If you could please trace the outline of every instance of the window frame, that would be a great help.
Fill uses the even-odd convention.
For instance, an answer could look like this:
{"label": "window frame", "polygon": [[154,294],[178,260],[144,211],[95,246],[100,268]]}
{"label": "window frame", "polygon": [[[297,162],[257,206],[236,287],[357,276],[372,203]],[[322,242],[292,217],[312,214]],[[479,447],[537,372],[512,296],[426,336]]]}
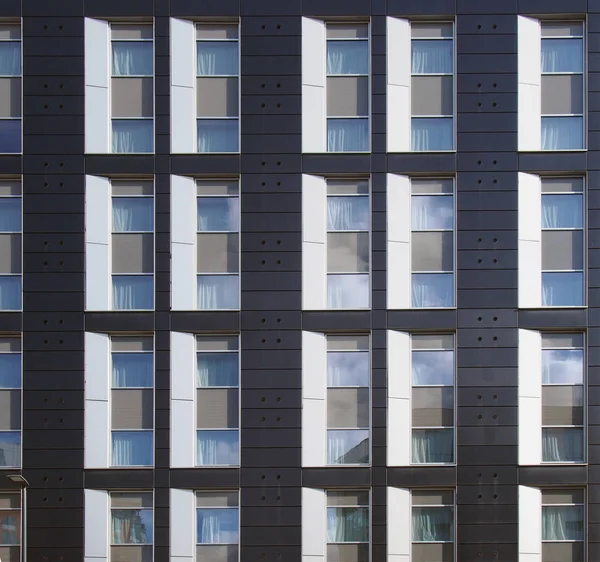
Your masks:
{"label": "window frame", "polygon": [[[195,548],[194,555],[194,562],[197,558],[198,547],[205,546],[231,546],[235,545],[237,548],[237,560],[241,560],[241,550],[240,546],[241,530],[241,494],[240,490],[230,489],[220,489],[215,488],[211,489],[196,489],[194,492],[195,505],[194,530],[195,537],[194,544]],[[200,543],[198,533],[198,509],[223,510],[231,510],[235,509],[237,513],[237,543]],[[237,496],[237,506],[216,506],[201,508],[198,507],[197,502],[198,495],[206,492],[235,493]]]}
{"label": "window frame", "polygon": [[[372,504],[373,502],[371,489],[351,488],[333,488],[324,489],[325,495],[325,559],[327,559],[327,553],[329,545],[335,546],[342,545],[368,545],[368,549],[369,561],[372,561],[371,545],[372,541]],[[338,508],[350,508],[359,509],[357,508],[367,509],[368,513],[368,520],[367,529],[368,541],[363,541],[328,542],[328,530],[327,525],[329,509],[336,509]],[[362,493],[368,493],[368,504],[354,504],[338,505],[330,507],[328,496],[329,492]],[[343,465],[334,465],[337,466],[345,466]]]}
{"label": "window frame", "polygon": [[[457,525],[457,496],[456,489],[452,488],[440,488],[426,489],[414,488],[410,490],[410,559],[412,560],[414,544],[422,545],[427,544],[453,544],[453,560],[457,562]],[[413,536],[414,527],[413,526],[413,511],[415,507],[452,508],[452,531],[453,541],[414,541]],[[452,492],[453,501],[451,505],[441,504],[432,504],[426,505],[414,503],[414,493],[424,492],[422,491],[437,492]]]}
{"label": "window frame", "polygon": [[0,430],[0,436],[5,435],[13,435],[18,434],[19,440],[19,448],[18,463],[15,465],[0,465],[0,470],[9,469],[17,469],[22,468],[23,460],[23,420],[24,416],[23,403],[23,359],[22,338],[21,334],[4,334],[0,337],[0,341],[7,339],[14,339],[19,341],[19,351],[0,351],[0,355],[18,355],[20,358],[20,370],[19,374],[20,378],[20,387],[14,387],[10,386],[4,387],[0,387],[0,391],[19,391],[20,401],[20,429],[16,430]]}
{"label": "window frame", "polygon": [[0,194],[0,199],[19,199],[20,203],[20,222],[21,228],[20,230],[2,231],[0,234],[5,234],[20,235],[21,243],[21,251],[20,255],[21,265],[21,273],[0,273],[0,280],[4,278],[19,278],[20,282],[19,300],[19,304],[18,308],[0,308],[0,314],[7,312],[21,312],[23,309],[23,261],[24,257],[23,248],[23,201],[22,178],[18,177],[11,178],[10,176],[0,178],[0,185],[4,183],[19,183],[19,195],[6,195]]}
{"label": "window frame", "polygon": [[19,508],[10,507],[0,509],[0,514],[2,513],[17,512],[18,524],[17,522],[18,543],[4,543],[0,542],[0,548],[14,549],[18,549],[19,553],[19,561],[23,553],[23,499],[23,495],[22,491],[2,490],[0,493],[0,498],[10,496],[18,497]]}
{"label": "window frame", "polygon": [[[550,544],[577,544],[581,543],[583,547],[584,560],[587,560],[588,542],[586,539],[588,518],[587,509],[588,504],[587,489],[567,486],[551,488],[547,487],[540,488],[541,496],[541,505],[540,510],[541,514],[542,530],[543,530],[544,507],[574,507],[581,506],[583,516],[582,520],[583,532],[583,540],[552,540],[544,539],[542,533],[540,559],[543,562],[543,545],[547,543]],[[551,492],[558,490],[578,490],[582,492],[583,499],[582,503],[560,504],[553,503],[549,504],[543,502],[544,492]]]}
{"label": "window frame", "polygon": [[19,49],[20,55],[20,73],[17,75],[0,75],[0,78],[19,78],[20,82],[20,93],[21,113],[20,117],[4,117],[0,118],[0,124],[3,122],[12,122],[16,121],[20,122],[19,146],[19,150],[15,152],[0,152],[0,154],[15,155],[23,154],[23,102],[24,100],[23,89],[23,32],[22,25],[20,20],[11,20],[9,19],[0,21],[0,26],[13,26],[19,28],[19,38],[17,39],[8,38],[6,39],[0,38],[0,42],[5,43],[14,43],[18,42],[20,45]]}
{"label": "window frame", "polygon": [[[155,558],[155,543],[154,539],[156,522],[154,513],[155,507],[155,495],[154,490],[126,490],[108,490],[108,560],[111,560],[112,547],[121,547],[140,546],[138,547],[150,546],[152,555],[153,562]],[[124,511],[122,510],[141,511],[150,511],[152,514],[152,542],[148,543],[113,543],[112,518],[113,511]],[[152,499],[152,507],[131,508],[123,507],[113,508],[112,499],[114,494],[120,493],[143,494],[150,494]]]}

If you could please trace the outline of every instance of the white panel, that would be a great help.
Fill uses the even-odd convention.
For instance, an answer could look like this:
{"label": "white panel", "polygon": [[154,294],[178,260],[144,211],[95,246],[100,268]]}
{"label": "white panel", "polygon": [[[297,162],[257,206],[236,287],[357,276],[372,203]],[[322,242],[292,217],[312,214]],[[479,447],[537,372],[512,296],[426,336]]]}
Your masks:
{"label": "white panel", "polygon": [[110,465],[110,421],[109,402],[105,401],[85,399],[85,429],[84,434],[85,438],[84,459],[84,464],[85,468],[108,468]]}
{"label": "white panel", "polygon": [[388,357],[388,446],[387,450],[389,466],[405,466],[410,464],[411,442],[411,339],[409,333],[388,330],[387,335]]}
{"label": "white panel", "polygon": [[196,340],[194,334],[178,332],[171,332],[171,396],[172,400],[184,400],[193,401],[195,396],[196,382]]}
{"label": "white panel", "polygon": [[411,257],[410,248],[411,226],[411,186],[409,177],[393,174],[387,174],[387,207],[388,211],[387,230],[387,258],[388,262],[387,275],[387,296],[389,309],[401,309],[410,308],[411,300]]}
{"label": "white panel", "polygon": [[324,177],[303,174],[302,179],[302,201],[303,241],[326,244],[327,217],[327,183]]}
{"label": "white panel", "polygon": [[409,21],[387,16],[387,133],[388,152],[409,152],[411,148],[411,32]]}
{"label": "white panel", "polygon": [[99,333],[85,332],[85,399],[109,401],[110,373],[110,339],[108,335]]}
{"label": "white panel", "polygon": [[388,533],[388,562],[390,562],[389,556],[396,555],[394,556],[408,557],[410,554],[411,534],[411,503],[410,490],[392,487],[387,487],[387,524],[388,528],[391,532]]}
{"label": "white panel", "polygon": [[176,86],[181,86],[189,88],[194,88],[196,77],[195,59],[196,47],[196,39],[195,22],[188,20],[170,18],[171,66],[171,85]]}
{"label": "white panel", "polygon": [[325,561],[326,541],[326,520],[327,506],[326,493],[323,489],[302,488],[302,555],[310,557],[315,562],[319,560]]}
{"label": "white panel", "polygon": [[542,409],[541,405],[542,387],[542,367],[541,334],[535,331],[519,329],[518,371],[519,439],[519,465],[531,465],[540,464],[542,457],[542,434],[541,423]]}
{"label": "white panel", "polygon": [[402,86],[387,84],[387,145],[388,152],[407,152],[411,151],[411,90],[409,86]]}
{"label": "white panel", "polygon": [[541,26],[539,20],[523,16],[518,16],[518,83],[519,87],[518,118],[518,137],[519,150],[541,150]]}
{"label": "white panel", "polygon": [[387,558],[387,562],[410,562],[410,555],[396,555],[388,554]]}
{"label": "white panel", "polygon": [[518,204],[519,208],[518,225],[518,236],[519,240],[525,240],[541,242],[542,205],[541,200],[541,178],[537,175],[519,172],[518,177]]}
{"label": "white panel", "polygon": [[322,466],[326,465],[327,451],[326,408],[326,401],[313,399],[304,398],[302,404],[302,467],[313,467]]}
{"label": "white panel", "polygon": [[542,212],[541,207],[541,180],[539,176],[520,172],[518,178],[518,232],[519,250],[518,254],[519,270],[519,307],[535,308],[541,306],[541,233]]}
{"label": "white panel", "polygon": [[307,85],[302,85],[302,151],[306,153],[326,152],[326,89],[323,87]]}
{"label": "white panel", "polygon": [[326,83],[326,25],[324,21],[310,18],[302,17],[302,84],[307,85],[318,86],[324,88]]}
{"label": "white panel", "polygon": [[410,87],[411,81],[411,27],[409,21],[392,17],[387,17],[387,47],[388,57],[387,78],[388,84]]}
{"label": "white panel", "polygon": [[324,152],[326,148],[326,43],[326,27],[324,21],[302,17],[302,138],[303,152]]}
{"label": "white panel", "polygon": [[85,85],[94,86],[105,88],[109,88],[110,62],[110,27],[108,21],[85,18]]}
{"label": "white panel", "polygon": [[327,279],[326,244],[303,242],[302,265],[302,284],[303,310],[321,310],[327,308]]}
{"label": "white panel", "polygon": [[197,307],[197,287],[196,264],[196,249],[195,245],[175,243],[171,243],[172,255],[171,259],[172,269],[171,294],[173,310],[195,310]]}
{"label": "white panel", "polygon": [[309,398],[321,400],[326,400],[327,378],[327,342],[325,334],[306,331],[302,331],[302,369],[303,391],[303,398]]}
{"label": "white panel", "polygon": [[93,490],[86,489],[84,492],[85,523],[84,527],[85,531],[85,558],[93,558],[98,562],[98,559],[108,560],[109,530],[109,496],[107,491]]}
{"label": "white panel", "polygon": [[388,395],[393,398],[409,399],[411,394],[411,338],[409,333],[392,330],[388,330],[387,334],[388,346]]}
{"label": "white panel", "polygon": [[195,495],[193,490],[172,489],[170,491],[170,559],[172,561],[178,557],[187,562],[194,559],[195,555],[196,532],[195,528],[196,518],[195,508],[196,506]]}
{"label": "white panel", "polygon": [[410,244],[402,242],[387,241],[387,258],[388,262],[387,267],[387,291],[388,309],[407,309],[411,307],[411,259]]}
{"label": "white panel", "polygon": [[387,453],[387,462],[389,466],[407,466],[411,464],[411,403],[409,399],[393,398],[388,398],[388,415],[387,438],[388,442]]}
{"label": "white panel", "polygon": [[387,232],[388,240],[399,242],[410,242],[411,228],[411,185],[409,177],[395,174],[387,174],[387,207],[388,211],[387,228]]}
{"label": "white panel", "polygon": [[519,562],[541,562],[542,526],[542,512],[541,489],[523,486],[519,486]]}
{"label": "white panel", "polygon": [[171,466],[174,468],[181,468],[194,467],[196,464],[195,452],[196,430],[195,406],[194,401],[186,400],[175,400],[171,399]]}
{"label": "white panel", "polygon": [[109,102],[110,96],[108,88],[93,86],[85,86],[85,153],[110,153],[110,106]]}
{"label": "white panel", "polygon": [[87,243],[86,246],[86,310],[93,311],[105,311],[111,309],[110,300],[111,289],[110,258],[110,246],[101,244]]}
{"label": "white panel", "polygon": [[196,137],[197,133],[196,118],[196,93],[194,89],[178,86],[171,86],[171,143],[172,153],[196,153]]}
{"label": "white panel", "polygon": [[86,242],[100,244],[109,244],[111,229],[112,216],[111,199],[111,188],[110,179],[103,177],[86,175],[85,200],[85,213],[86,211],[85,224]]}
{"label": "white panel", "polygon": [[197,232],[197,197],[196,184],[194,178],[183,176],[172,175],[171,180],[171,238],[173,242],[195,245]]}

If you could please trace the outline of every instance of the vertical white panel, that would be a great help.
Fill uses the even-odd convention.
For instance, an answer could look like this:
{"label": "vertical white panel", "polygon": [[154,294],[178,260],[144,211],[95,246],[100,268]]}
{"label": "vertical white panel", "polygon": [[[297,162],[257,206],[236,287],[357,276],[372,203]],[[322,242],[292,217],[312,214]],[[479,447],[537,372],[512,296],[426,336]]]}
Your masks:
{"label": "vertical white panel", "polygon": [[195,23],[192,21],[170,18],[171,64],[171,141],[173,153],[195,153],[196,139],[196,75],[195,60],[196,46]]}
{"label": "vertical white panel", "polygon": [[387,334],[388,358],[388,443],[387,451],[388,457],[388,466],[405,466],[410,464],[411,440],[411,339],[409,333],[388,330]]}
{"label": "vertical white panel", "polygon": [[109,153],[109,133],[110,119],[109,96],[110,60],[110,27],[107,21],[85,18],[85,152],[90,153]]}
{"label": "vertical white panel", "polygon": [[541,335],[538,331],[519,329],[518,372],[519,445],[519,465],[531,465],[540,464],[542,457],[542,431],[541,427],[542,409],[542,368]]}
{"label": "vertical white panel", "polygon": [[541,149],[541,25],[538,19],[518,15],[518,22],[518,148],[522,151],[533,151]]}
{"label": "vertical white panel", "polygon": [[85,396],[86,400],[98,400],[109,401],[110,374],[110,339],[108,335],[99,333],[85,332]]}
{"label": "vertical white panel", "polygon": [[171,258],[172,270],[172,279],[171,283],[172,289],[172,310],[194,310],[198,307],[196,302],[197,292],[196,261],[197,254],[195,245],[172,243],[172,254]]}
{"label": "vertical white panel", "polygon": [[327,502],[325,489],[302,488],[302,552],[303,562],[307,562],[308,556],[312,562],[324,562],[326,550],[326,534]]}
{"label": "vertical white panel", "polygon": [[302,152],[324,152],[326,148],[326,29],[324,21],[303,17],[302,23]]}
{"label": "vertical white panel", "polygon": [[542,502],[540,489],[519,485],[519,562],[541,562],[542,526]]}
{"label": "vertical white panel", "polygon": [[387,562],[409,562],[410,558],[411,532],[411,503],[410,490],[392,487],[387,487],[387,517],[388,539],[388,557]]}
{"label": "vertical white panel", "polygon": [[171,560],[180,559],[190,562],[194,561],[195,555],[196,533],[196,515],[195,494],[193,490],[176,489],[172,488],[170,492],[170,550]]}
{"label": "vertical white panel", "polygon": [[99,562],[102,560],[108,560],[109,538],[109,495],[107,491],[85,489],[84,494],[84,498],[85,524],[84,528],[85,536],[85,551],[84,555],[86,559],[93,559]]}
{"label": "vertical white panel", "polygon": [[302,269],[303,281],[303,309],[308,310],[327,309],[326,242],[327,218],[327,183],[324,177],[302,174],[302,205],[303,239]]}
{"label": "vertical white panel", "polygon": [[194,401],[171,399],[171,466],[174,468],[187,468],[196,466],[195,446],[196,440],[196,426],[195,405]]}
{"label": "vertical white panel", "polygon": [[411,186],[409,177],[392,174],[387,174],[387,288],[388,309],[403,309],[410,308],[411,302],[411,255],[410,248],[411,226]]}
{"label": "vertical white panel", "polygon": [[542,264],[541,241],[541,224],[542,220],[541,203],[541,181],[539,176],[520,172],[518,176],[518,256],[519,308],[533,308],[540,307],[542,302],[542,291],[541,274]]}
{"label": "vertical white panel", "polygon": [[325,334],[306,331],[302,331],[302,364],[303,398],[322,400],[326,400],[327,380],[327,342]]}
{"label": "vertical white panel", "polygon": [[407,152],[411,150],[411,30],[409,21],[392,17],[387,17],[387,134],[388,152]]}

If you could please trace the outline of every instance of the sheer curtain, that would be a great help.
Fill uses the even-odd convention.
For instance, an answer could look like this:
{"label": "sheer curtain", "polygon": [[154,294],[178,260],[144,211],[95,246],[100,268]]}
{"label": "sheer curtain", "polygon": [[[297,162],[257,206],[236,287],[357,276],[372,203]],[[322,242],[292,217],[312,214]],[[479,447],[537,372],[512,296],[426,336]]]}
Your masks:
{"label": "sheer curtain", "polygon": [[446,430],[413,430],[412,443],[412,457],[413,463],[446,463],[453,462],[453,429]]}
{"label": "sheer curtain", "polygon": [[583,70],[583,43],[582,39],[543,39],[541,46],[541,61],[542,73],[553,73],[570,72],[581,73]]}
{"label": "sheer curtain", "polygon": [[117,466],[152,466],[153,449],[153,436],[151,431],[140,431],[128,432],[114,431],[112,434],[112,465]]}
{"label": "sheer curtain", "polygon": [[412,230],[451,230],[453,227],[453,219],[454,213],[452,196],[438,196],[420,195],[411,197]]}
{"label": "sheer curtain", "polygon": [[0,433],[0,466],[11,467],[19,467],[21,464],[21,435],[20,431],[13,431],[11,432],[4,432]]}
{"label": "sheer curtain", "polygon": [[116,388],[125,388],[129,387],[138,388],[145,388],[152,387],[153,375],[153,357],[151,353],[112,353],[112,386]]}
{"label": "sheer curtain", "polygon": [[239,464],[239,436],[237,430],[199,430],[197,433],[197,464],[202,466],[211,465],[235,465]]}
{"label": "sheer curtain", "polygon": [[197,542],[200,544],[236,544],[238,541],[237,533],[238,525],[238,509],[231,508],[223,509],[198,508],[197,511]]}
{"label": "sheer curtain", "polygon": [[152,42],[130,42],[112,41],[112,68],[113,76],[151,76],[154,74],[153,67],[153,46]]}
{"label": "sheer curtain", "polygon": [[0,120],[0,153],[16,153],[21,152],[21,119],[11,119],[9,120]]}
{"label": "sheer curtain", "polygon": [[5,512],[0,517],[0,545],[18,545],[20,542],[20,518],[16,513],[12,515]]}
{"label": "sheer curtain", "polygon": [[454,303],[454,294],[453,274],[412,274],[412,306],[416,308],[423,307],[452,307]]}
{"label": "sheer curtain", "polygon": [[583,524],[583,506],[544,506],[542,510],[542,540],[571,541],[580,541],[584,539]]}
{"label": "sheer curtain", "polygon": [[198,310],[227,309],[239,309],[239,298],[238,275],[200,275],[197,277],[198,287]]}
{"label": "sheer curtain", "polygon": [[330,41],[327,42],[327,74],[335,75],[352,74],[368,74],[369,70],[369,62],[368,58],[369,54],[368,45],[368,41]]}
{"label": "sheer curtain", "polygon": [[369,226],[368,207],[368,198],[364,197],[330,197],[327,198],[328,221],[328,230],[368,230]]}
{"label": "sheer curtain", "polygon": [[452,150],[453,146],[453,118],[412,118],[412,151],[429,151]]}
{"label": "sheer curtain", "polygon": [[583,429],[577,428],[543,428],[542,433],[543,461],[548,462],[574,462],[583,461]]}
{"label": "sheer curtain", "polygon": [[583,224],[583,199],[581,195],[548,195],[546,194],[542,196],[542,228],[548,229],[553,228],[559,229],[564,228],[582,228]]}
{"label": "sheer curtain", "polygon": [[542,273],[542,306],[579,306],[583,305],[583,274],[578,272],[568,273]]}
{"label": "sheer curtain", "polygon": [[21,42],[16,42],[8,41],[6,42],[0,42],[0,76],[17,76],[21,74]]}
{"label": "sheer curtain", "polygon": [[197,44],[197,76],[226,76],[239,75],[238,62],[239,56],[238,43],[223,41],[218,42],[200,41]]}
{"label": "sheer curtain", "polygon": [[13,197],[0,198],[0,232],[20,232],[22,228],[21,223],[21,198]]}
{"label": "sheer curtain", "polygon": [[21,307],[21,275],[16,275],[14,276],[0,276],[0,310],[19,310]]}
{"label": "sheer curtain", "polygon": [[21,388],[21,353],[0,353],[0,388]]}
{"label": "sheer curtain", "polygon": [[453,52],[451,40],[412,40],[412,74],[451,74],[453,71]]}
{"label": "sheer curtain", "polygon": [[369,132],[368,119],[357,118],[359,119],[327,119],[328,131],[328,152],[349,152],[368,151],[369,147]]}
{"label": "sheer curtain", "polygon": [[111,515],[111,542],[114,544],[147,544],[151,543],[152,535],[152,513],[148,510],[132,510],[112,510]]}
{"label": "sheer curtain", "polygon": [[199,197],[197,200],[197,227],[199,232],[209,232],[213,231],[230,232],[237,232],[239,223],[239,199],[236,197]]}
{"label": "sheer curtain", "polygon": [[153,120],[149,119],[123,120],[112,120],[112,148],[114,153],[148,153],[153,151]]}
{"label": "sheer curtain", "polygon": [[435,542],[452,541],[453,537],[453,514],[451,508],[431,508],[415,507],[412,511],[412,540],[416,542]]}
{"label": "sheer curtain", "polygon": [[130,198],[112,197],[112,210],[113,232],[126,232],[130,231],[143,232],[151,232],[153,229],[153,206],[151,198]]}
{"label": "sheer curtain", "polygon": [[239,146],[238,119],[219,119],[215,120],[207,119],[199,119],[197,123],[198,141],[198,152],[202,153],[211,152],[239,152]]}
{"label": "sheer curtain", "polygon": [[342,507],[338,508],[327,508],[327,542],[332,543],[355,542],[368,542],[369,538],[369,518],[367,509],[358,507]]}
{"label": "sheer curtain", "polygon": [[145,310],[152,309],[153,303],[153,279],[151,275],[139,275],[133,276],[119,275],[113,277],[113,309],[118,310]]}
{"label": "sheer curtain", "polygon": [[237,353],[199,353],[197,356],[197,387],[224,386],[237,386],[239,383],[239,370],[238,357]]}
{"label": "sheer curtain", "polygon": [[583,117],[542,117],[542,150],[566,150],[579,149],[583,148]]}
{"label": "sheer curtain", "polygon": [[369,462],[369,434],[368,430],[331,430],[327,431],[328,445],[327,455],[328,459],[327,463],[331,465],[336,464],[363,464]]}
{"label": "sheer curtain", "polygon": [[328,308],[333,308],[337,309],[344,308],[365,308],[369,306],[369,275],[360,274],[354,275],[350,274],[342,275],[329,274],[328,277]]}

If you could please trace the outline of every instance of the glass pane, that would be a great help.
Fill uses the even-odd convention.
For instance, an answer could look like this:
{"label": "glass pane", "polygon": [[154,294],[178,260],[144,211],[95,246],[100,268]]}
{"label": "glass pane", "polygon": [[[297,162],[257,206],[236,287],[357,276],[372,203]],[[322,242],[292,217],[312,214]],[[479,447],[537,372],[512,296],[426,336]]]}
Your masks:
{"label": "glass pane", "polygon": [[14,510],[9,511],[0,511],[0,545],[6,546],[11,545],[19,545],[21,532],[20,511]]}
{"label": "glass pane", "polygon": [[120,509],[116,510],[111,510],[111,544],[152,544],[153,540],[153,514],[152,510],[148,509],[139,510],[135,509],[123,510]]}
{"label": "glass pane", "polygon": [[368,542],[369,538],[369,510],[365,507],[335,507],[331,508],[327,508],[327,543]]}
{"label": "glass pane", "polygon": [[412,212],[412,230],[452,230],[454,227],[454,201],[452,196],[412,196],[411,200]]}
{"label": "glass pane", "polygon": [[453,509],[445,507],[440,508],[434,507],[413,507],[412,512],[412,540],[416,542],[448,542],[454,540],[453,525]]}
{"label": "glass pane", "polygon": [[333,387],[356,386],[369,386],[370,374],[369,352],[327,352],[327,366],[328,386]]}
{"label": "glass pane", "polygon": [[327,562],[369,562],[369,544],[345,543],[347,544],[330,544],[327,545],[327,553],[326,558]]}
{"label": "glass pane", "polygon": [[454,351],[413,351],[412,356],[412,385],[454,385]]}
{"label": "glass pane", "polygon": [[22,292],[21,285],[21,276],[0,276],[0,310],[21,310],[21,296]]}
{"label": "glass pane", "polygon": [[197,387],[229,387],[238,386],[239,382],[239,359],[237,353],[197,353]]}
{"label": "glass pane", "polygon": [[239,432],[230,430],[226,431],[216,430],[202,430],[197,432],[197,464],[201,466],[216,465],[239,465]]}
{"label": "glass pane", "polygon": [[429,308],[450,307],[454,307],[454,278],[453,274],[412,274],[412,308]]}
{"label": "glass pane", "polygon": [[583,39],[543,39],[541,43],[541,59],[542,73],[581,73],[583,70]]}
{"label": "glass pane", "polygon": [[11,41],[9,42],[0,42],[0,76],[17,76],[21,74],[21,42],[15,42]]}
{"label": "glass pane", "polygon": [[208,275],[204,275],[197,278],[198,286],[198,310],[205,310],[228,309],[239,309],[239,277],[236,275],[218,275],[214,276]]}
{"label": "glass pane", "polygon": [[150,388],[153,384],[153,355],[149,353],[112,353],[112,384],[113,388]]}
{"label": "glass pane", "polygon": [[197,202],[198,232],[237,232],[239,229],[239,199],[235,197],[198,197]]}
{"label": "glass pane", "polygon": [[203,153],[239,152],[239,140],[238,119],[225,119],[217,120],[201,119],[197,121],[198,141],[198,152]]}
{"label": "glass pane", "polygon": [[368,119],[327,119],[328,149],[329,152],[365,152],[369,150],[369,128]]}
{"label": "glass pane", "polygon": [[9,197],[5,198],[0,198],[0,232],[20,232],[22,228],[21,223],[21,199],[14,197]]}
{"label": "glass pane", "polygon": [[110,551],[110,562],[153,562],[153,549],[151,545],[145,546],[127,544],[129,545],[117,546],[111,546]]}
{"label": "glass pane", "polygon": [[113,286],[113,310],[151,310],[153,307],[154,289],[152,276],[124,276],[113,276],[112,280]]}
{"label": "glass pane", "polygon": [[238,68],[239,50],[237,42],[217,41],[213,42],[209,41],[201,41],[197,43],[197,76],[234,76],[239,74]]}
{"label": "glass pane", "polygon": [[579,272],[567,272],[565,273],[542,273],[542,306],[583,306],[583,273]]}
{"label": "glass pane", "polygon": [[238,562],[239,560],[238,547],[234,545],[201,545],[196,547],[196,562]]}
{"label": "glass pane", "polygon": [[347,197],[331,196],[327,198],[328,222],[328,230],[333,231],[345,231],[368,230],[370,222],[369,217],[369,201],[368,197]]}
{"label": "glass pane", "polygon": [[9,467],[19,467],[21,463],[20,456],[21,458],[21,433],[17,431],[18,432],[0,432],[0,466]]}
{"label": "glass pane", "polygon": [[543,380],[543,384],[582,384],[584,368],[583,363],[583,350],[542,350]]}
{"label": "glass pane", "polygon": [[238,543],[239,537],[239,512],[237,508],[217,509],[205,508],[197,509],[197,544],[234,544]]}
{"label": "glass pane", "polygon": [[327,74],[339,75],[342,74],[357,74],[366,75],[369,71],[369,50],[367,41],[339,41],[327,41]]}
{"label": "glass pane", "polygon": [[411,151],[444,151],[453,149],[453,118],[412,118],[412,140]]}
{"label": "glass pane", "polygon": [[328,308],[338,309],[343,308],[347,309],[366,308],[369,306],[370,297],[369,292],[369,275],[327,275],[328,287]]}
{"label": "glass pane", "polygon": [[136,120],[112,120],[112,149],[113,153],[149,153],[153,152],[154,139],[153,120],[145,119],[140,119]]}
{"label": "glass pane", "polygon": [[412,462],[416,464],[427,463],[450,463],[454,462],[454,457],[453,453],[454,445],[454,429],[443,429],[437,430],[433,430],[413,430],[412,435]]}
{"label": "glass pane", "polygon": [[542,425],[547,426],[580,426],[584,424],[583,405],[583,387],[580,385],[545,385],[542,389]]}
{"label": "glass pane", "polygon": [[583,228],[583,197],[580,195],[542,195],[542,228],[546,229],[559,228]]}
{"label": "glass pane", "polygon": [[112,226],[113,232],[149,232],[153,231],[154,216],[153,215],[153,198],[134,198],[114,197],[112,200]]}
{"label": "glass pane", "polygon": [[12,354],[0,354],[0,388],[21,388],[21,355],[16,353]]}
{"label": "glass pane", "polygon": [[584,539],[584,531],[583,527],[584,515],[584,510],[583,506],[542,506],[542,540],[571,540],[580,541]]}
{"label": "glass pane", "polygon": [[542,150],[574,150],[583,148],[583,117],[542,117]]}
{"label": "glass pane", "polygon": [[583,428],[542,428],[542,435],[543,457],[543,462],[583,462]]}
{"label": "glass pane", "polygon": [[21,119],[14,119],[12,120],[0,120],[0,153],[21,153]]}
{"label": "glass pane", "polygon": [[4,562],[21,562],[22,558],[21,559],[20,548],[17,546],[1,546],[0,542],[0,559]]}
{"label": "glass pane", "polygon": [[152,466],[153,462],[153,433],[150,431],[134,431],[130,432],[121,431],[117,432],[112,432],[112,466]]}
{"label": "glass pane", "polygon": [[327,430],[328,444],[328,464],[365,464],[369,463],[369,430]]}
{"label": "glass pane", "polygon": [[119,41],[117,42],[112,42],[112,70],[113,76],[153,76],[153,42],[127,42]]}
{"label": "glass pane", "polygon": [[412,40],[412,74],[451,74],[453,71],[453,42],[449,41],[437,40],[433,41],[429,40]]}

